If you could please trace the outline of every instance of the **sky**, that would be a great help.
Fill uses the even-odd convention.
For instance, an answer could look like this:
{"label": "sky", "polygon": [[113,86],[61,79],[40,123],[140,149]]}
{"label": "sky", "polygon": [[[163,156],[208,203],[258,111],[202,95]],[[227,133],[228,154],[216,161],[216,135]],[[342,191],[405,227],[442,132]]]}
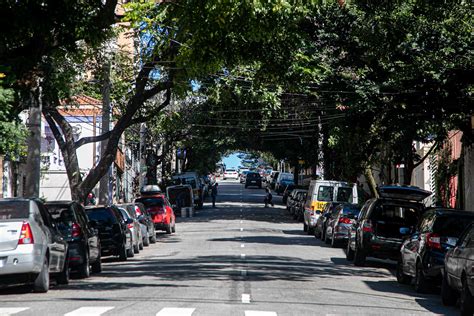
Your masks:
{"label": "sky", "polygon": [[225,157],[222,159],[224,164],[225,164],[227,169],[232,168],[239,168],[237,167],[241,166],[241,159],[238,157],[236,156],[240,153],[235,152],[230,155]]}

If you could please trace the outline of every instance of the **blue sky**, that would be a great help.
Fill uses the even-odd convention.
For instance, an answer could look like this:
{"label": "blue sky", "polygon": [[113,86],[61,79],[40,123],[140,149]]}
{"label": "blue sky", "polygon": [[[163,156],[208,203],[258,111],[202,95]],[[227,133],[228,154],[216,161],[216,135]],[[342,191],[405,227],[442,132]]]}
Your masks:
{"label": "blue sky", "polygon": [[230,155],[223,158],[222,160],[226,166],[227,169],[232,168],[238,168],[241,164],[241,159],[236,156],[240,153],[235,152]]}

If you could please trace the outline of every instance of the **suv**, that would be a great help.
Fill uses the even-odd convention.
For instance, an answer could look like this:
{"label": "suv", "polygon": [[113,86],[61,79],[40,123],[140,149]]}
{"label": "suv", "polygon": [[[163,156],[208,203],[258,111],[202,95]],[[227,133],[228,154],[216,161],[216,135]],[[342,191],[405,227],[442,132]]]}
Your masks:
{"label": "suv", "polygon": [[404,238],[410,230],[415,227],[424,209],[424,205],[420,202],[432,193],[416,187],[410,186],[398,186],[394,185],[380,187],[379,192],[380,197],[368,200],[363,206],[356,223],[352,226],[349,238],[346,256],[348,260],[354,260],[354,264],[358,266],[364,266],[367,256],[383,259],[399,260],[400,250]]}
{"label": "suv", "polygon": [[81,277],[86,278],[90,276],[90,269],[92,265],[92,272],[97,273],[102,271],[101,263],[99,234],[97,229],[92,226],[88,219],[84,209],[79,203],[72,201],[54,201],[46,203],[47,208],[65,239],[68,243],[69,249],[68,254],[69,264],[72,269],[76,269]]}
{"label": "suv", "polygon": [[262,180],[260,174],[256,172],[249,172],[248,174],[247,172],[245,183],[245,188],[252,186],[255,186],[259,188],[262,188]]}
{"label": "suv", "polygon": [[86,207],[86,212],[90,221],[94,223],[93,225],[98,228],[101,242],[101,256],[119,256],[119,260],[127,260],[127,257],[132,257],[134,256],[132,244],[132,236],[130,231],[126,225],[134,223],[131,219],[127,220],[123,218],[121,213],[117,207],[113,205],[109,206],[102,206]]}
{"label": "suv", "polygon": [[398,282],[406,284],[410,283],[412,277],[415,279],[414,285],[417,292],[425,292],[430,280],[441,282],[441,272],[444,266],[445,255],[448,250],[455,246],[458,239],[461,234],[470,223],[474,222],[474,212],[470,212],[451,209],[435,208],[424,212],[415,232],[410,237],[406,239],[401,248],[401,254],[397,269],[397,278]]}

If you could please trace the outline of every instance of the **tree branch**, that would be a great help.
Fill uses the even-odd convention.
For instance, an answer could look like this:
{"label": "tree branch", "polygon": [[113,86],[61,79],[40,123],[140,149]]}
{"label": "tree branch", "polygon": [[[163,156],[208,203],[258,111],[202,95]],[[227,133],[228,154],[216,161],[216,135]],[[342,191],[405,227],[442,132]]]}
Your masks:
{"label": "tree branch", "polygon": [[100,135],[87,137],[83,137],[75,142],[74,144],[74,148],[77,149],[82,146],[89,143],[98,142],[105,140],[109,138],[110,138],[111,132],[112,131],[109,131],[105,133]]}
{"label": "tree branch", "polygon": [[51,115],[48,110],[50,110],[45,108],[44,108],[42,112],[54,136],[56,141],[60,147],[61,151],[65,148],[66,145],[63,136],[59,130],[58,127],[56,123],[51,116]]}
{"label": "tree branch", "polygon": [[426,158],[433,152],[433,150],[439,146],[439,142],[436,142],[429,150],[422,159],[413,165],[413,169],[414,169],[423,163]]}
{"label": "tree branch", "polygon": [[165,101],[164,101],[153,111],[149,114],[145,116],[140,116],[136,118],[131,120],[128,126],[132,126],[132,125],[149,121],[155,117],[170,103],[171,99],[171,90],[169,87],[167,90],[166,97]]}

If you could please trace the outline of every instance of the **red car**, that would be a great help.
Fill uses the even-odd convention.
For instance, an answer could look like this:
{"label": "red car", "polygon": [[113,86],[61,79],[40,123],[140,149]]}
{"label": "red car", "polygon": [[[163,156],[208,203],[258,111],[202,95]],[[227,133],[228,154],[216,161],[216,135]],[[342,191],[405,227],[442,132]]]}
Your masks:
{"label": "red car", "polygon": [[160,193],[147,194],[135,200],[137,202],[143,203],[150,215],[153,221],[156,230],[160,230],[164,231],[168,234],[174,233],[176,230],[175,215],[172,207],[164,194],[160,192]]}

